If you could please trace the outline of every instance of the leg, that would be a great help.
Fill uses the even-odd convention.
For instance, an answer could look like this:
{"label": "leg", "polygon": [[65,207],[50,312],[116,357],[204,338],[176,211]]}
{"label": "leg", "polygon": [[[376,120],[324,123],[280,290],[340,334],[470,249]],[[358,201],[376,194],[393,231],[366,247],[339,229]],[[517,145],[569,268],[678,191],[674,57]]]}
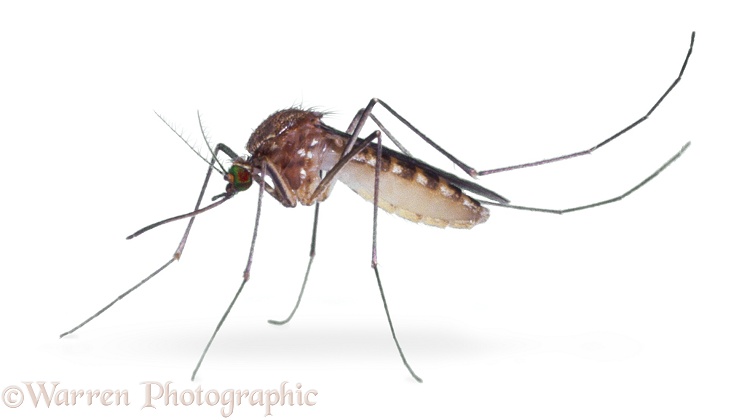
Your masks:
{"label": "leg", "polygon": [[634,122],[598,144],[588,149],[582,151],[534,162],[487,170],[478,171],[472,167],[466,164],[452,155],[429,138],[415,127],[386,103],[374,97],[365,108],[356,116],[357,122],[354,121],[351,125],[354,129],[354,134],[349,143],[349,147],[346,147],[346,153],[350,150],[367,118],[370,116],[373,108],[376,104],[380,104],[402,123],[420,137],[427,143],[433,147],[472,177],[507,171],[546,164],[589,154],[612,141],[641,123],[649,117],[681,80],[692,52],[694,42],[695,32],[693,32],[691,37],[690,46],[680,71],[678,75],[665,92],[646,114]]}
{"label": "leg", "polygon": [[321,181],[320,183],[314,191],[312,196],[317,197],[329,188],[334,181],[335,177],[344,166],[357,154],[364,150],[375,138],[380,136],[380,132],[376,131],[367,137],[359,144],[348,152],[344,153],[344,155],[331,169]]}
{"label": "leg", "polygon": [[268,192],[270,191],[265,181],[265,176],[268,175],[272,181],[273,185],[272,192],[269,193],[276,199],[285,207],[292,208],[296,206],[297,199],[291,189],[285,187],[286,183],[281,174],[276,167],[270,165],[265,161],[263,165],[266,169],[262,171],[261,175],[254,175],[254,179],[260,181]]}
{"label": "leg", "polygon": [[408,156],[412,156],[412,154],[399,142],[381,122],[376,118],[374,114],[371,113],[370,117],[376,124],[382,132],[386,134],[386,135],[397,147],[403,153]]}
{"label": "leg", "polygon": [[382,143],[380,133],[376,131],[377,139],[377,154],[374,181],[374,208],[373,223],[372,246],[372,251],[371,266],[374,271],[390,329],[393,339],[403,363],[409,372],[416,381],[422,383],[422,378],[418,377],[408,363],[405,357],[395,333],[389,310],[387,304],[380,277],[377,266],[377,225],[378,203],[379,183],[381,164]]}
{"label": "leg", "polygon": [[[316,237],[319,212],[319,202],[316,202],[315,207],[310,253],[310,256],[303,282],[296,302],[294,307],[291,311],[289,316],[285,319],[280,321],[276,320],[268,320],[269,323],[273,325],[283,325],[291,321],[299,306],[306,286],[313,261],[316,254]],[[348,134],[352,134],[361,118],[364,111],[362,108],[351,122],[346,132]],[[380,122],[377,121],[373,115],[370,116],[380,126]],[[400,144],[392,138],[399,148]],[[322,170],[319,175],[322,177]]]}
{"label": "leg", "polygon": [[261,165],[260,186],[260,190],[258,196],[257,209],[255,218],[255,222],[249,254],[246,267],[243,274],[243,278],[242,282],[229,305],[217,325],[213,333],[204,349],[196,366],[191,377],[193,381],[213,341],[239,296],[244,286],[249,281],[251,267],[253,259],[253,255],[258,229],[259,222],[260,218],[262,201],[265,183],[265,179],[267,172],[268,165],[266,162]]}
{"label": "leg", "polygon": [[315,253],[316,245],[316,238],[319,210],[319,202],[315,204],[315,210],[312,234],[309,262],[308,263],[303,283],[295,305],[290,314],[286,319],[280,321],[274,320],[268,320],[269,323],[273,325],[283,325],[289,322],[293,317],[299,306],[306,286],[310,271],[316,252]]}
{"label": "leg", "polygon": [[[195,219],[195,214],[190,219],[184,234],[172,258],[144,279],[123,293],[110,303],[80,324],[68,331],[60,335],[61,338],[76,331],[97,317],[126,296],[165,269],[173,262],[180,259],[193,223]],[[202,189],[197,200],[193,214],[199,212],[201,202],[208,184],[212,170],[215,169],[214,160],[218,151],[222,151],[235,159],[236,154],[224,144],[217,144],[214,155],[209,165]],[[126,239],[129,239],[159,224],[155,224],[140,230]],[[216,205],[226,200],[222,200],[214,205]],[[209,206],[206,210],[213,207]]]}
{"label": "leg", "polygon": [[[381,158],[382,149],[381,134],[378,130],[371,134],[362,142],[347,152],[327,174],[322,180],[313,193],[313,196],[317,196],[324,191],[330,186],[338,172],[358,153],[367,147],[374,139],[377,140],[377,156],[375,172],[373,235],[372,260],[371,265],[374,270],[390,328],[394,341],[404,364],[411,374],[418,382],[423,382],[414,372],[406,360],[395,333],[386,301],[385,296],[377,267],[377,249],[376,244],[378,197],[378,189],[380,176]],[[314,233],[313,235],[313,250],[314,248]],[[365,120],[361,119],[361,123]]]}
{"label": "leg", "polygon": [[550,209],[518,206],[510,204],[487,201],[480,201],[481,203],[521,210],[559,214],[567,213],[600,206],[618,201],[626,197],[646,184],[658,175],[672,163],[680,157],[690,145],[690,141],[681,148],[681,150],[654,172],[634,187],[622,194],[613,198],[589,204],[571,208],[563,209]]}
{"label": "leg", "polygon": [[[376,124],[379,128],[396,146],[401,152],[408,156],[412,156],[412,154],[399,142],[381,122],[377,119],[373,113],[370,113],[369,116]],[[364,112],[365,112],[365,108],[360,109],[354,118],[351,122],[346,133],[352,135],[357,125],[361,119]]]}

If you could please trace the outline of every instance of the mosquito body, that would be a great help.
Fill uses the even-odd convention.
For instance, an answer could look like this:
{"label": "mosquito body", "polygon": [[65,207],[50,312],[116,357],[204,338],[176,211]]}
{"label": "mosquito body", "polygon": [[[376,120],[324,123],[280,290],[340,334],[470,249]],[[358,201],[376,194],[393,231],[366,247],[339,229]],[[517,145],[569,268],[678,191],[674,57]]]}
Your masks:
{"label": "mosquito body", "polygon": [[[233,165],[247,169],[258,166],[253,162],[266,160],[270,177],[274,180],[274,197],[286,207],[294,207],[298,201],[305,206],[325,201],[336,182],[325,183],[318,189],[322,181],[321,173],[331,171],[341,158],[351,136],[322,123],[323,113],[298,109],[287,109],[272,114],[253,133],[246,147],[251,156],[234,160]],[[487,220],[489,210],[450,181],[454,176],[401,153],[382,147],[380,161],[379,197],[378,207],[412,221],[440,227],[470,228]],[[378,148],[376,144],[358,140],[357,144],[365,144],[365,148],[354,155],[340,170],[335,179],[342,182],[370,202],[374,202],[374,181],[376,172]],[[478,184],[459,179],[460,184],[488,198],[507,203],[505,199]]]}
{"label": "mosquito body", "polygon": [[[286,207],[294,207],[299,203],[306,206],[315,205],[315,212],[309,261],[297,302],[288,317],[281,321],[268,321],[278,326],[291,321],[301,301],[315,254],[319,204],[328,198],[337,180],[343,183],[374,205],[371,266],[375,275],[393,339],[403,363],[415,379],[421,382],[408,363],[397,339],[386,301],[377,265],[377,217],[378,207],[410,221],[438,227],[471,228],[486,221],[489,216],[488,204],[522,210],[563,213],[591,208],[620,200],[649,182],[680,156],[691,143],[686,144],[662,166],[622,195],[606,200],[568,209],[549,209],[514,205],[500,195],[478,184],[439,169],[411,156],[371,112],[379,104],[427,143],[472,177],[550,163],[589,154],[630,130],[647,119],[680,81],[692,52],[695,33],[693,33],[688,51],[678,76],[645,115],[595,146],[586,150],[535,162],[488,170],[478,171],[452,155],[423,134],[385,102],[374,98],[355,117],[345,133],[322,123],[323,113],[293,108],[276,112],[268,117],[252,134],[247,144],[248,155],[241,156],[222,143],[213,148],[205,141],[212,155],[209,159],[196,152],[209,166],[194,211],[152,224],[130,235],[128,240],[160,225],[185,218],[190,218],[184,234],[172,258],[155,271],[76,327],[61,335],[65,336],[79,329],[180,258],[196,216],[221,204],[248,188],[256,182],[260,187],[249,255],[241,284],[213,332],[193,372],[193,380],[213,341],[250,277],[264,191]],[[214,202],[203,208],[201,204],[213,170],[222,174],[227,184],[224,192],[213,197]],[[362,139],[359,135],[368,118],[381,128]],[[219,152],[225,153],[233,161],[227,171],[217,157]],[[382,132],[402,151],[391,150],[382,145]]]}

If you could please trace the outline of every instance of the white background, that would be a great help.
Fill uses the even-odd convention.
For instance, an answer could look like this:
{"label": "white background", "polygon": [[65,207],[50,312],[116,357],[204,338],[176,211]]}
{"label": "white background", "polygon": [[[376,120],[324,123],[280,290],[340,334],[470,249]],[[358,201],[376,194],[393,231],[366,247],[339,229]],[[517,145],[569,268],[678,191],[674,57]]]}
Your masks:
{"label": "white background", "polygon": [[[175,389],[277,388],[283,380],[319,391],[314,407],[274,407],[274,418],[566,418],[728,418],[731,366],[728,251],[729,37],[721,9],[692,2],[595,6],[517,4],[510,6],[452,1],[434,5],[368,1],[350,5],[309,1],[262,6],[129,2],[113,7],[95,2],[32,2],[0,8],[0,98],[2,217],[0,389],[28,381],[58,381],[69,389],[129,389],[131,407],[30,407],[29,396],[21,409],[0,408],[0,416],[72,418],[217,418],[219,407],[160,407],[141,411],[144,381],[172,381]],[[192,210],[206,167],[153,113],[157,110],[202,147],[195,111],[200,110],[210,138],[243,153],[250,132],[271,112],[297,103],[334,112],[326,122],[342,129],[372,96],[383,98],[444,147],[481,170],[578,151],[604,139],[645,113],[677,75],[694,29],[697,43],[683,80],[648,121],[594,155],[564,163],[487,177],[482,183],[521,205],[556,207],[577,205],[617,195],[652,172],[689,140],[694,143],[681,159],[635,195],[617,204],[560,217],[495,208],[488,223],[464,232],[416,225],[382,212],[379,221],[379,263],[395,326],[408,359],[425,383],[417,384],[404,369],[392,342],[369,261],[371,207],[342,185],[322,207],[318,253],[300,312],[288,327],[271,327],[265,320],[285,317],[294,303],[307,261],[313,208],[286,209],[265,197],[252,277],[210,351],[195,382],[188,378],[214,327],[239,284],[250,242],[257,193],[249,192],[197,219],[182,260],[71,337],[57,338],[170,258],[184,229],[184,222],[164,226],[128,242],[123,238],[148,223]],[[389,120],[389,124],[418,155],[451,170],[453,166],[422,148],[418,140]],[[262,418],[263,407],[235,407],[233,418]],[[209,195],[221,192],[225,183],[214,177]]]}

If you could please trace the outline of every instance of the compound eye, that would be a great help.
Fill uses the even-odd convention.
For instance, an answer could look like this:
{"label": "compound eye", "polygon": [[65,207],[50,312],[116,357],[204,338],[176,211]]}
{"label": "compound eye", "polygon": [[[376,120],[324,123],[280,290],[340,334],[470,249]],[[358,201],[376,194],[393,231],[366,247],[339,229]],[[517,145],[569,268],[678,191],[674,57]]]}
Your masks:
{"label": "compound eye", "polygon": [[237,166],[233,166],[229,169],[229,173],[231,176],[231,181],[233,188],[235,192],[245,191],[251,186],[252,182],[252,177],[250,171],[244,168]]}

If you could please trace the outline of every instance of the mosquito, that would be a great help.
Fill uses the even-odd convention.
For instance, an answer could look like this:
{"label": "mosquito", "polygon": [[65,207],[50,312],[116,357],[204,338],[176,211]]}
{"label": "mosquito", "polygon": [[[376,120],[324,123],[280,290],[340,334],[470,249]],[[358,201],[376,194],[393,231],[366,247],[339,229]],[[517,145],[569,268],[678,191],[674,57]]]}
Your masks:
{"label": "mosquito", "polygon": [[[257,183],[259,187],[256,212],[250,248],[242,282],[206,344],[191,376],[193,381],[211,345],[249,279],[258,230],[264,191],[285,207],[315,206],[309,259],[298,298],[289,315],[282,321],[270,320],[270,324],[283,325],[290,321],[299,307],[316,253],[316,238],[320,203],[327,199],[337,180],[345,184],[373,205],[371,268],[374,272],[392,337],[403,364],[416,381],[423,382],[407,361],[394,329],[378,269],[377,258],[377,220],[379,208],[413,222],[434,226],[469,229],[486,221],[490,215],[487,204],[514,209],[562,214],[600,206],[621,200],[648,183],[682,155],[691,143],[686,143],[678,152],[651,174],[626,192],[616,197],[572,208],[553,209],[513,205],[504,197],[476,183],[439,169],[412,156],[381,123],[372,112],[378,104],[424,141],[473,178],[490,174],[552,163],[589,154],[606,145],[646,120],[681,80],[692,52],[695,36],[693,31],[688,50],[678,76],[645,115],[596,145],[586,150],[529,163],[478,171],[451,154],[420,131],[384,101],[373,97],[356,115],[345,132],[322,123],[324,114],[313,110],[294,108],[277,111],[264,120],[252,134],[247,144],[247,155],[239,155],[222,142],[211,149],[198,114],[199,124],[211,156],[208,160],[158,114],[161,119],[207,164],[208,168],[194,211],[154,223],[126,237],[130,239],[161,225],[183,219],[189,219],[184,235],[170,260],[80,324],[59,336],[61,338],[78,330],[176,261],[180,259],[196,216],[218,206]],[[213,170],[222,175],[227,184],[224,192],[214,196],[210,205],[200,207]],[[379,128],[364,138],[358,137],[364,125],[370,118]],[[221,151],[232,160],[228,171],[217,157]],[[382,146],[382,133],[388,137],[400,151]]]}

